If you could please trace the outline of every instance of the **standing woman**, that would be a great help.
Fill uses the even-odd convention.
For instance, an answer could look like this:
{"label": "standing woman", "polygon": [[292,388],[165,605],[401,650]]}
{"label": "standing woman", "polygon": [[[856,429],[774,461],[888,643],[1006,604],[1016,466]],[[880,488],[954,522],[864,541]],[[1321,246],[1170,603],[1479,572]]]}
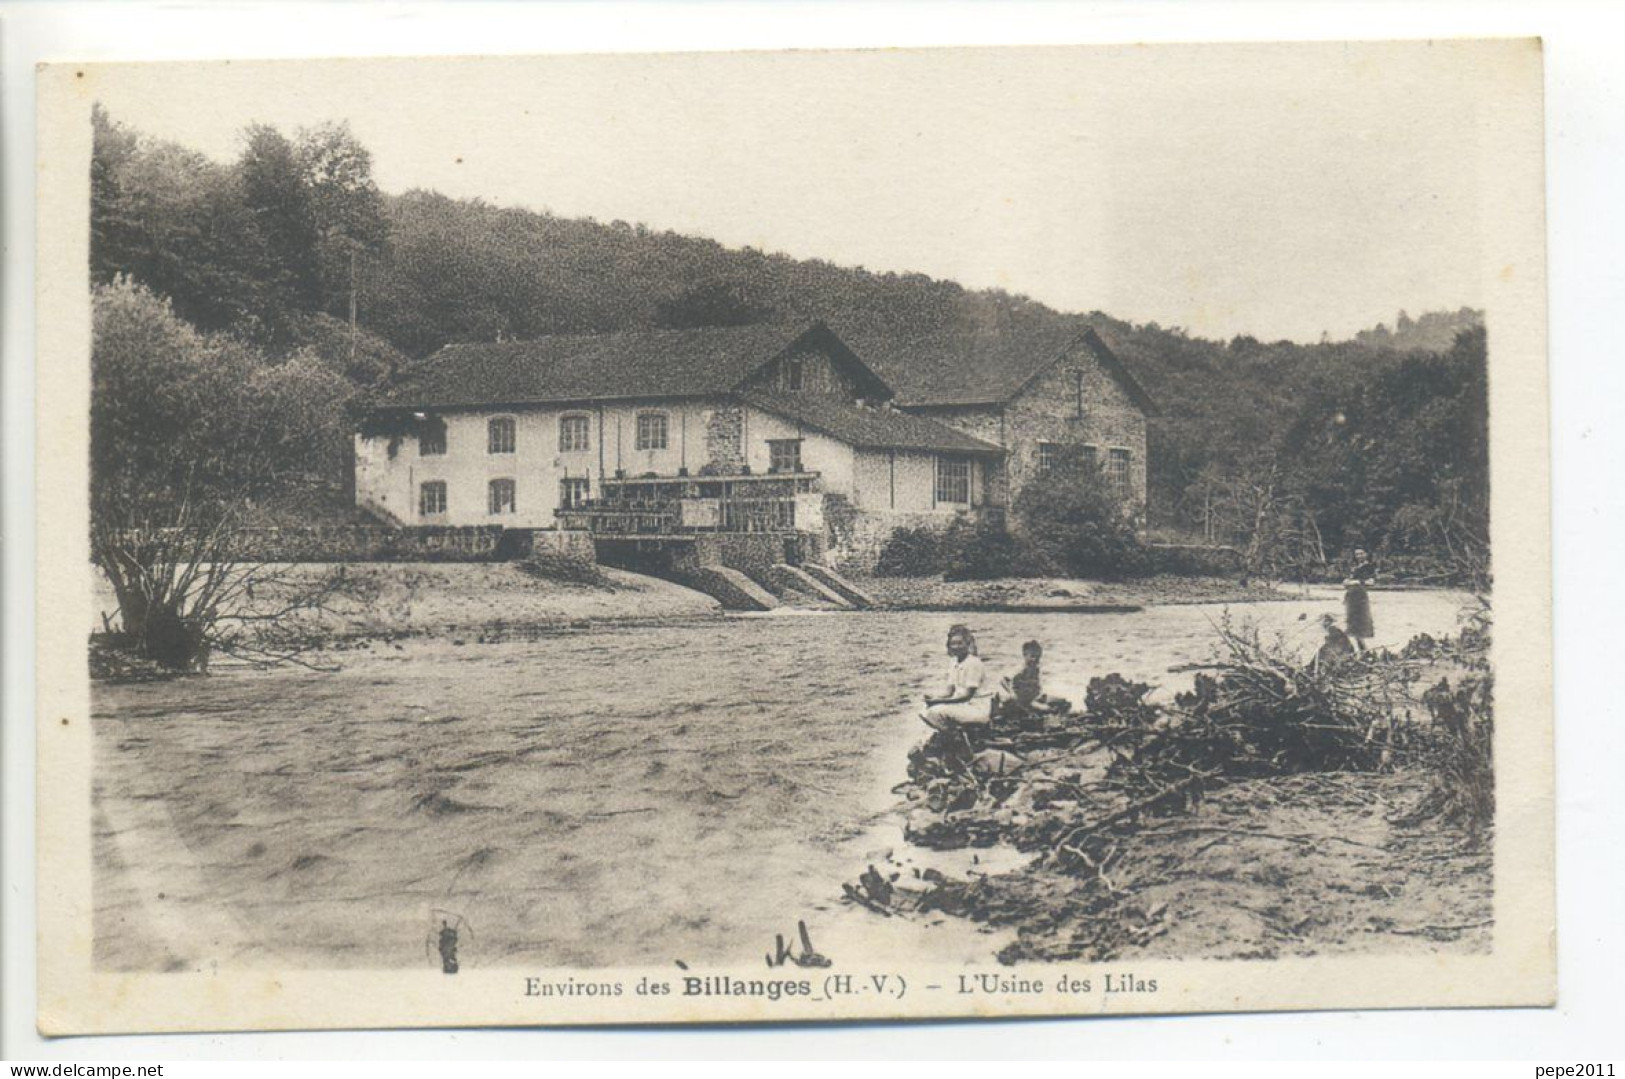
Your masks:
{"label": "standing woman", "polygon": [[936,694],[925,696],[921,719],[935,730],[946,731],[974,725],[986,725],[990,722],[991,702],[984,666],[977,653],[975,638],[964,624],[956,624],[949,628],[946,647],[949,658],[941,688]]}
{"label": "standing woman", "polygon": [[1377,575],[1376,567],[1364,548],[1356,548],[1348,576],[1345,580],[1345,618],[1348,635],[1353,638],[1358,651],[1364,652],[1367,647],[1366,643],[1374,634],[1374,629],[1368,590],[1374,583]]}

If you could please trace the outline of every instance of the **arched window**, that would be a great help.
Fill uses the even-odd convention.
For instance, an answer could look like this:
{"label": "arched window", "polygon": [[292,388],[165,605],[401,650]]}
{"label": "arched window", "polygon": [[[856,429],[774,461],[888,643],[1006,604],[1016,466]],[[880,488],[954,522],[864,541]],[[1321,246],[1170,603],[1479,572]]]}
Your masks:
{"label": "arched window", "polygon": [[488,421],[488,454],[513,454],[516,449],[516,429],[515,420],[511,417],[497,417]]}

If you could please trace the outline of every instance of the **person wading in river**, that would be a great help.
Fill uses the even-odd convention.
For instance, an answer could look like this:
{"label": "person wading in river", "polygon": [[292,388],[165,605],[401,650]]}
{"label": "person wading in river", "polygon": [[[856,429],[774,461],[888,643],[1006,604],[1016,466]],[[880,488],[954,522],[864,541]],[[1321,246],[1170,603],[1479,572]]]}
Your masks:
{"label": "person wading in river", "polygon": [[946,648],[950,657],[940,693],[925,696],[921,719],[935,730],[948,731],[971,726],[984,727],[990,722],[991,698],[987,688],[985,668],[978,655],[974,636],[966,626],[957,623],[949,629]]}
{"label": "person wading in river", "polygon": [[1353,638],[1357,649],[1362,652],[1366,650],[1366,642],[1375,634],[1368,590],[1374,583],[1377,574],[1375,566],[1363,548],[1356,548],[1351,569],[1345,581],[1345,622],[1348,635]]}

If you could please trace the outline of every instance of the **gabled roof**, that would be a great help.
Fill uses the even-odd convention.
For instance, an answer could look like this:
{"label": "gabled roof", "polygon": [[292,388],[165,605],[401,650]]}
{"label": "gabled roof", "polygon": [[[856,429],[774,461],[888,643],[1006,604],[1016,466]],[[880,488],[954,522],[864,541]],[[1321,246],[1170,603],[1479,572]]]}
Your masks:
{"label": "gabled roof", "polygon": [[780,323],[735,327],[549,336],[523,341],[448,345],[412,369],[379,403],[381,408],[451,408],[703,396],[728,393],[764,365],[798,345],[823,347],[854,375],[867,397],[891,398],[892,390],[822,323],[788,325]]}
{"label": "gabled roof", "polygon": [[1080,328],[1076,323],[1059,321],[1019,329],[1001,328],[939,331],[912,337],[854,336],[852,344],[868,363],[896,388],[899,407],[994,405],[1006,403],[1057,362],[1079,350],[1087,350],[1145,413],[1155,414],[1157,407],[1135,377],[1092,328]]}
{"label": "gabled roof", "polygon": [[860,449],[902,450],[980,455],[1004,455],[1005,449],[965,434],[931,419],[882,407],[858,407],[828,397],[753,390],[740,395],[744,401],[758,408],[792,420]]}

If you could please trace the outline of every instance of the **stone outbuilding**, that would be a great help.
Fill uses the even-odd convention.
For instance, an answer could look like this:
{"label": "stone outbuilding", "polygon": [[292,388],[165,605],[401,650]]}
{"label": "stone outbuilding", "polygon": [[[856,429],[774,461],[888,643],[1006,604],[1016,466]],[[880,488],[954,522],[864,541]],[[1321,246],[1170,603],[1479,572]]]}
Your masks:
{"label": "stone outbuilding", "polygon": [[1068,322],[1020,329],[945,331],[912,337],[859,337],[855,348],[897,388],[897,408],[934,420],[1007,451],[989,494],[989,503],[1008,506],[1023,487],[1071,449],[1094,462],[1141,523],[1147,503],[1147,417],[1157,413],[1149,394],[1094,329]]}

